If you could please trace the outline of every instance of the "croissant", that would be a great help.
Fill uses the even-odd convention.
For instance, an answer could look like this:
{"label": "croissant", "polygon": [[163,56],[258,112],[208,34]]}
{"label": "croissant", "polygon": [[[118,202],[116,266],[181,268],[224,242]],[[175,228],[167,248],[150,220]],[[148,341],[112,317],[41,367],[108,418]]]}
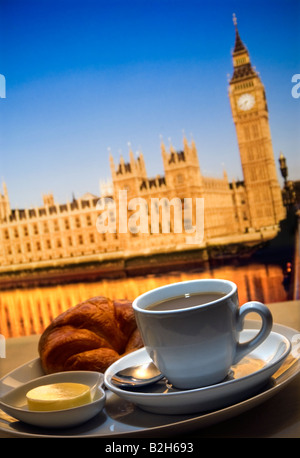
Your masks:
{"label": "croissant", "polygon": [[38,350],[42,366],[46,374],[63,371],[76,370],[87,370],[103,372],[114,362],[123,355],[142,347],[143,343],[137,327],[131,302],[127,300],[111,300],[105,297],[99,296],[87,300],[67,310],[54,319],[41,335],[38,346]]}

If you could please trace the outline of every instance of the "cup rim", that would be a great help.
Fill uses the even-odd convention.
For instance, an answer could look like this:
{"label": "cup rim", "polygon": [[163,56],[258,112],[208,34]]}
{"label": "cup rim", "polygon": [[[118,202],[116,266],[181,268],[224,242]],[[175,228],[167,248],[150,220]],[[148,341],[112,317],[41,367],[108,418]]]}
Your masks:
{"label": "cup rim", "polygon": [[[234,294],[237,290],[237,285],[233,282],[229,280],[223,279],[197,279],[193,280],[187,280],[185,281],[172,283],[152,289],[140,295],[135,298],[132,304],[133,309],[137,312],[154,315],[165,315],[177,313],[181,313],[211,306],[220,302]],[[231,290],[222,297],[204,304],[197,305],[186,308],[173,309],[169,310],[156,310],[144,308],[138,305],[138,302],[162,291],[167,291],[173,288],[181,285],[183,287],[188,284],[192,284],[195,285],[201,283],[203,284],[204,282],[209,283],[214,283],[218,282],[231,286]],[[170,295],[162,298],[169,298],[176,297],[179,295]],[[158,299],[156,302],[160,301]]]}

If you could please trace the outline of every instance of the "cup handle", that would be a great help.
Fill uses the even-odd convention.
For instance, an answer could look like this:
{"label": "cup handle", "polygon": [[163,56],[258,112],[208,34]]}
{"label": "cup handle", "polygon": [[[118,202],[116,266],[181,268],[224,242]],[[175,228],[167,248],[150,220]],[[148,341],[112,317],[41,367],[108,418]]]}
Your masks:
{"label": "cup handle", "polygon": [[237,327],[237,331],[242,331],[243,329],[245,315],[252,312],[258,313],[262,319],[262,324],[261,328],[256,336],[248,342],[242,343],[237,344],[236,352],[233,364],[235,364],[241,360],[245,355],[249,353],[264,341],[270,333],[272,328],[273,320],[272,315],[269,309],[263,304],[255,301],[251,301],[246,303],[240,307],[238,312]]}

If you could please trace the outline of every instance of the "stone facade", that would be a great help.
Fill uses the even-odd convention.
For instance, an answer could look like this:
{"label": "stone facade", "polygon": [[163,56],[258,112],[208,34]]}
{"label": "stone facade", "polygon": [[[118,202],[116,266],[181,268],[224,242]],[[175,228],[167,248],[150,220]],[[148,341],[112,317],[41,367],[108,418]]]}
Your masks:
{"label": "stone facade", "polygon": [[[127,191],[127,200],[140,197],[148,206],[148,211],[153,200],[179,198],[183,203],[185,198],[190,198],[194,207],[197,198],[204,198],[204,237],[200,244],[204,245],[222,237],[241,240],[241,235],[252,233],[265,233],[269,228],[275,235],[280,221],[286,217],[277,176],[268,117],[268,111],[264,87],[258,75],[251,65],[248,51],[241,40],[235,23],[236,31],[235,46],[233,52],[233,73],[229,85],[229,97],[237,135],[244,180],[229,183],[226,171],[221,172],[222,178],[202,176],[195,143],[183,138],[183,148],[177,152],[171,145],[169,152],[161,142],[161,153],[165,175],[148,178],[143,153],[136,157],[130,150],[128,163],[122,157],[117,165],[110,154],[112,185],[103,197],[112,199],[116,206],[107,208],[112,221],[116,220],[116,231],[101,233],[97,230],[97,221],[104,207],[96,204],[100,197],[88,194],[65,204],[56,203],[52,194],[43,196],[44,203],[42,207],[27,209],[11,209],[5,183],[0,198],[0,259],[1,269],[48,264],[57,265],[73,259],[79,262],[85,258],[98,259],[102,257],[135,255],[141,252],[148,253],[183,248],[188,234],[184,230],[179,233],[174,229],[175,222],[170,212],[170,231],[164,234],[161,227],[158,233],[152,233],[150,225],[148,233],[135,232],[119,230],[119,191]],[[195,212],[193,208],[191,221],[184,221],[186,228],[194,226]],[[128,208],[127,218],[128,224],[134,212]]]}

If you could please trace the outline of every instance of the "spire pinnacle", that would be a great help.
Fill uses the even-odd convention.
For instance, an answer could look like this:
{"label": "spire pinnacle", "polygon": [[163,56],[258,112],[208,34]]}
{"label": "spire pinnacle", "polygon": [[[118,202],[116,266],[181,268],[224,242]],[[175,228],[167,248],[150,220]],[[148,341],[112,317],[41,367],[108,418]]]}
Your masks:
{"label": "spire pinnacle", "polygon": [[233,21],[235,28],[235,44],[233,52],[233,54],[242,52],[246,51],[247,53],[247,50],[245,46],[240,37],[237,25],[237,19],[234,13],[233,15]]}
{"label": "spire pinnacle", "polygon": [[234,12],[233,15],[233,23],[236,29],[237,29],[237,18]]}
{"label": "spire pinnacle", "polygon": [[233,60],[234,72],[232,77],[229,82],[231,84],[236,81],[258,75],[252,67],[248,51],[245,45],[242,41],[240,37],[239,32],[237,25],[237,19],[235,14],[233,12],[233,22],[235,29],[235,41],[234,48],[232,52]]}

